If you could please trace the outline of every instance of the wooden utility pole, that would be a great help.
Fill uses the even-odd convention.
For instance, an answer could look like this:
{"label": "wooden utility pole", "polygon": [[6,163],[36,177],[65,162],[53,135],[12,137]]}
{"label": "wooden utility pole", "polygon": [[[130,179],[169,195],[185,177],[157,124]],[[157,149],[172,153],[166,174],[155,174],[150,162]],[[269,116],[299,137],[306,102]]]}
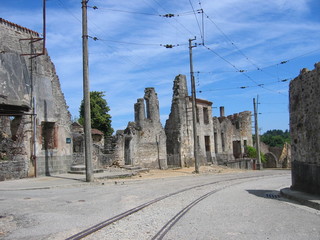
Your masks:
{"label": "wooden utility pole", "polygon": [[196,93],[193,68],[192,52],[192,48],[195,47],[196,47],[196,45],[192,45],[192,41],[196,40],[196,38],[193,39],[189,39],[189,47],[190,65],[191,85],[192,101],[192,105],[193,123],[193,127],[194,145],[194,149],[195,169],[195,173],[199,173],[199,169],[198,152],[198,143],[197,132],[197,128],[196,123],[197,125],[197,120],[196,113],[197,115],[196,108]]}
{"label": "wooden utility pole", "polygon": [[[260,146],[259,128],[258,127],[258,117],[257,104],[255,98],[253,100],[254,109],[255,127],[255,135],[256,143],[257,161],[256,168],[257,170],[261,170],[262,168],[261,163]],[[258,101],[258,95],[257,97],[257,103]]]}
{"label": "wooden utility pole", "polygon": [[85,153],[86,175],[86,182],[93,182],[94,180],[92,162],[92,150],[91,127],[91,121],[90,98],[89,81],[88,58],[88,41],[87,18],[87,4],[88,0],[82,0],[82,34],[83,56],[83,86],[84,108],[84,127],[85,149]]}

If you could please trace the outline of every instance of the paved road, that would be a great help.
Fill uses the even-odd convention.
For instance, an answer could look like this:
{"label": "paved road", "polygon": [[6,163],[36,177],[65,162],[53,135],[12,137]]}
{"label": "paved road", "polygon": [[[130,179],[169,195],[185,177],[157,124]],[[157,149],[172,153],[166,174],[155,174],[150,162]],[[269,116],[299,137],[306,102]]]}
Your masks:
{"label": "paved road", "polygon": [[[169,197],[109,226],[86,239],[151,239],[180,211],[194,201],[199,201],[174,224],[163,237],[163,239],[320,239],[320,212],[277,197],[281,188],[290,186],[290,171],[276,171],[251,171],[243,173],[204,175],[142,181],[125,181],[107,181],[101,184],[62,187],[50,189],[34,190],[0,191],[0,239],[65,239],[87,228],[158,197],[192,186],[207,184],[206,186],[194,188]],[[198,197],[210,194],[200,201]]]}

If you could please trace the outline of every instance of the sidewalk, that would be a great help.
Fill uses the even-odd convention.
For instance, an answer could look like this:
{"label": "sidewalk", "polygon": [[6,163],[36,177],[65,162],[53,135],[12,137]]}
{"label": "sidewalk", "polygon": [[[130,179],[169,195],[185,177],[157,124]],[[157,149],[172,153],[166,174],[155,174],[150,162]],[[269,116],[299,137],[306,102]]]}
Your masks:
{"label": "sidewalk", "polygon": [[[71,174],[68,173],[64,174],[58,174],[50,176],[42,176],[35,178],[27,178],[14,180],[0,181],[0,191],[11,191],[26,190],[47,189],[59,187],[73,186],[78,185],[84,185],[88,184],[86,181],[86,174]],[[94,180],[103,179],[108,179],[119,178],[130,177],[138,173],[135,171],[119,169],[119,171],[105,171],[101,173],[94,173]]]}
{"label": "sidewalk", "polygon": [[314,195],[302,192],[292,190],[289,188],[283,188],[285,189],[281,189],[280,194],[282,197],[290,199],[300,203],[300,204],[313,208],[317,210],[320,210],[320,196],[318,195]]}

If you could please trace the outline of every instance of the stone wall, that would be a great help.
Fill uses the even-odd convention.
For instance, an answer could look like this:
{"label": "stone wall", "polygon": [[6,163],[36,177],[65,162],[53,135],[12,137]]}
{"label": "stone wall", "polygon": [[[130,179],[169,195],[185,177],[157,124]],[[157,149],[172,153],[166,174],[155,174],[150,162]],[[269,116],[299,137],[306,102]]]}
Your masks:
{"label": "stone wall", "polygon": [[[198,158],[201,165],[211,163],[215,164],[218,163],[223,164],[227,161],[233,161],[239,158],[243,158],[245,154],[245,145],[252,146],[251,119],[251,112],[247,111],[225,117],[224,114],[224,109],[221,109],[221,117],[212,117],[212,102],[201,99],[196,99],[197,115],[197,133],[199,145],[198,150]],[[183,75],[178,75],[174,81],[172,103],[169,118],[166,122],[165,128],[167,139],[168,165],[175,166],[190,166],[194,164],[194,147],[192,107],[191,99],[188,95],[186,77]],[[238,147],[238,151],[233,150]]]}
{"label": "stone wall", "polygon": [[250,111],[246,111],[238,113],[225,117],[224,114],[224,109],[225,108],[221,107],[221,111],[220,117],[213,117],[213,127],[215,143],[216,153],[217,160],[219,164],[224,164],[225,162],[232,161],[246,157],[245,146],[253,146],[252,137],[252,130],[251,113]]}
{"label": "stone wall", "polygon": [[319,102],[320,90],[320,63],[317,63],[314,70],[302,69],[299,76],[290,82],[290,125],[292,160],[292,189],[298,190],[306,192],[320,194],[320,137],[319,133],[320,125],[320,106]]}
{"label": "stone wall", "polygon": [[119,165],[129,165],[153,168],[158,168],[163,169],[167,168],[166,136],[160,121],[159,104],[158,98],[154,88],[146,88],[144,98],[140,98],[134,106],[135,114],[135,122],[129,122],[127,128],[122,132],[118,131],[115,137],[116,138],[116,142],[113,155],[115,160],[117,161]]}
{"label": "stone wall", "polygon": [[[72,144],[66,140],[71,138],[71,116],[68,110],[64,96],[61,90],[60,83],[53,64],[43,46],[42,41],[31,41],[30,39],[39,38],[39,34],[33,31],[0,18],[0,115],[6,116],[10,126],[10,132],[8,135],[11,140],[11,145],[4,150],[9,153],[17,144],[21,147],[26,164],[24,164],[25,168],[20,172],[28,172],[23,176],[33,176],[35,173],[35,160],[37,163],[37,174],[39,175],[59,173],[67,171],[71,165],[72,161]],[[15,122],[22,118],[20,125],[24,127],[22,132],[19,135],[19,143],[16,132]],[[36,152],[34,152],[33,135],[34,137],[34,129],[33,124],[35,120],[36,124]],[[0,132],[4,133],[8,130],[1,125]],[[23,54],[36,54],[44,52],[44,55],[32,55],[33,57]],[[35,108],[36,116],[35,119],[32,114],[32,108]],[[14,161],[14,155],[11,155],[8,161]],[[12,174],[13,179],[18,175]],[[13,162],[8,165],[14,165]]]}
{"label": "stone wall", "polygon": [[167,138],[166,144],[168,157],[168,166],[178,166],[182,167],[191,165],[193,161],[193,141],[191,141],[192,135],[191,129],[192,119],[192,110],[189,106],[189,101],[187,85],[186,79],[185,75],[179,75],[174,79],[173,88],[173,93],[171,109],[169,117],[166,122],[165,127],[165,131]]}

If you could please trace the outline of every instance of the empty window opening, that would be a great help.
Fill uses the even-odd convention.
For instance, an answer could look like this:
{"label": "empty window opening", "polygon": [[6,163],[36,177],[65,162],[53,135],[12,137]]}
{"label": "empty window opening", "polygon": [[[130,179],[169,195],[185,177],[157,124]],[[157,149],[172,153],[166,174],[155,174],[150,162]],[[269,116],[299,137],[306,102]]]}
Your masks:
{"label": "empty window opening", "polygon": [[210,152],[211,151],[210,142],[210,136],[206,136],[204,137],[205,141],[205,148],[206,152]]}
{"label": "empty window opening", "polygon": [[209,124],[209,120],[208,109],[209,108],[205,107],[203,109],[203,116],[204,124]]}
{"label": "empty window opening", "polygon": [[222,150],[224,153],[225,149],[225,144],[224,133],[221,133],[221,144]]}
{"label": "empty window opening", "polygon": [[200,108],[196,107],[196,118],[198,124],[199,122],[199,109]]}

